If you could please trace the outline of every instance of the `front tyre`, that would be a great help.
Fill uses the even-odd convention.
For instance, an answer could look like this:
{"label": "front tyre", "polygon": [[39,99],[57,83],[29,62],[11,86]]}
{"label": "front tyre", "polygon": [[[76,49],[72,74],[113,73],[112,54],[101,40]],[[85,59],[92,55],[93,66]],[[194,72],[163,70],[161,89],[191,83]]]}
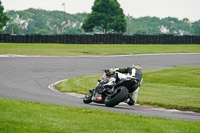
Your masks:
{"label": "front tyre", "polygon": [[122,86],[118,87],[117,87],[114,92],[113,94],[108,95],[105,99],[105,105],[109,107],[112,107],[119,104],[121,102],[127,99],[128,97],[128,89],[126,87]]}
{"label": "front tyre", "polygon": [[92,93],[90,92],[83,98],[83,102],[86,104],[88,104],[92,102]]}

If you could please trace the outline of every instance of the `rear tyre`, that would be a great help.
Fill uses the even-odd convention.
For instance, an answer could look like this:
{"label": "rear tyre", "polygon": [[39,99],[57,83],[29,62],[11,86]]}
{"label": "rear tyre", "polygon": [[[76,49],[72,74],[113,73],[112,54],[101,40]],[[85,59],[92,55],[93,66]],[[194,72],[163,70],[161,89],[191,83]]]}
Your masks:
{"label": "rear tyre", "polygon": [[92,93],[90,92],[83,98],[83,102],[86,104],[88,104],[92,102]]}
{"label": "rear tyre", "polygon": [[127,99],[128,97],[128,89],[126,87],[122,86],[118,87],[117,87],[114,92],[113,94],[108,95],[105,99],[105,105],[109,107],[112,107],[119,104],[121,102]]}

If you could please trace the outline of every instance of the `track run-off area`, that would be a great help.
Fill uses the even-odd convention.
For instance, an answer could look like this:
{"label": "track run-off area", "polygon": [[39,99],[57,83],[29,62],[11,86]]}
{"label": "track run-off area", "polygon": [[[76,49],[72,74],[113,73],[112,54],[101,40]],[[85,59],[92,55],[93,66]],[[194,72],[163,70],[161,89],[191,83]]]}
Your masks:
{"label": "track run-off area", "polygon": [[144,106],[136,105],[131,107],[125,104],[121,104],[113,108],[109,108],[99,104],[91,104],[87,105],[83,103],[81,97],[62,93],[53,91],[47,87],[55,83],[55,82],[77,76],[89,75],[102,73],[105,68],[116,67],[125,67],[130,66],[135,63],[138,63],[142,65],[144,70],[148,70],[163,69],[171,68],[179,66],[193,66],[200,67],[200,53],[182,53],[180,54],[147,54],[129,55],[107,56],[65,56],[33,56],[11,55],[0,55],[0,97],[3,98],[18,99],[22,100],[33,101],[56,104],[73,106],[86,107],[98,109],[111,110],[111,111],[127,113],[140,114],[147,116],[155,116],[179,120],[200,121],[200,114],[192,112],[187,111],[169,110],[161,108],[155,108],[148,106]]}

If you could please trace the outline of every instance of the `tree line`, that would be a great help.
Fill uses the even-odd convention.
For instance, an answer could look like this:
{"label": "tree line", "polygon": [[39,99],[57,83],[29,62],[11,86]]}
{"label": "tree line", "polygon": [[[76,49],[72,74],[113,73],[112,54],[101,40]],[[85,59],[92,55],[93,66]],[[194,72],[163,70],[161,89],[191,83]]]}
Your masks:
{"label": "tree line", "polygon": [[[5,13],[9,19],[6,24],[0,32],[7,34],[40,34],[44,35],[57,34],[79,34],[86,33],[84,34],[103,33],[98,29],[94,31],[89,30],[87,31],[83,30],[83,24],[90,14],[86,13],[69,14],[61,11],[49,11],[41,9],[35,9],[31,8],[26,10],[21,11],[17,11],[11,10]],[[168,34],[177,35],[200,35],[200,21],[191,22],[189,19],[185,18],[181,20],[177,18],[173,17],[162,18],[146,16],[147,17],[134,18],[131,16],[125,16],[126,22],[126,27],[125,31],[120,30],[116,31],[108,30],[107,33],[121,33],[129,35],[137,34],[148,35]],[[0,25],[1,27],[1,22]]]}

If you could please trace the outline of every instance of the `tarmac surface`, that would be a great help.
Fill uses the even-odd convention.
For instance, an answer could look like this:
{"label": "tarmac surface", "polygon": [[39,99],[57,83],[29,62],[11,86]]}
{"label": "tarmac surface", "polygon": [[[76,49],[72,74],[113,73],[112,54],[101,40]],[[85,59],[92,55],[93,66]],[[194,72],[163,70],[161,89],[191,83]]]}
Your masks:
{"label": "tarmac surface", "polygon": [[200,113],[196,113],[187,111],[169,110],[164,109],[160,108],[154,108],[150,106],[142,106],[138,105],[131,107],[125,104],[121,104],[112,108],[106,107],[100,104],[90,104],[88,105],[83,103],[81,98],[79,97],[50,90],[48,87],[51,84],[64,79],[68,79],[72,77],[86,75],[98,74],[102,72],[105,68],[116,67],[125,67],[130,66],[134,63],[138,63],[142,65],[144,70],[165,69],[180,66],[195,66],[200,67],[200,54],[190,53],[192,54],[151,54],[112,56],[100,56],[90,57],[86,56],[76,57],[60,57],[30,56],[8,55],[0,55],[0,97],[4,98],[17,99],[29,101],[35,101],[54,104],[67,105],[72,106],[87,107],[97,109],[101,109],[113,111],[118,112],[134,114],[139,114],[147,116],[155,116],[178,120],[200,121]]}

